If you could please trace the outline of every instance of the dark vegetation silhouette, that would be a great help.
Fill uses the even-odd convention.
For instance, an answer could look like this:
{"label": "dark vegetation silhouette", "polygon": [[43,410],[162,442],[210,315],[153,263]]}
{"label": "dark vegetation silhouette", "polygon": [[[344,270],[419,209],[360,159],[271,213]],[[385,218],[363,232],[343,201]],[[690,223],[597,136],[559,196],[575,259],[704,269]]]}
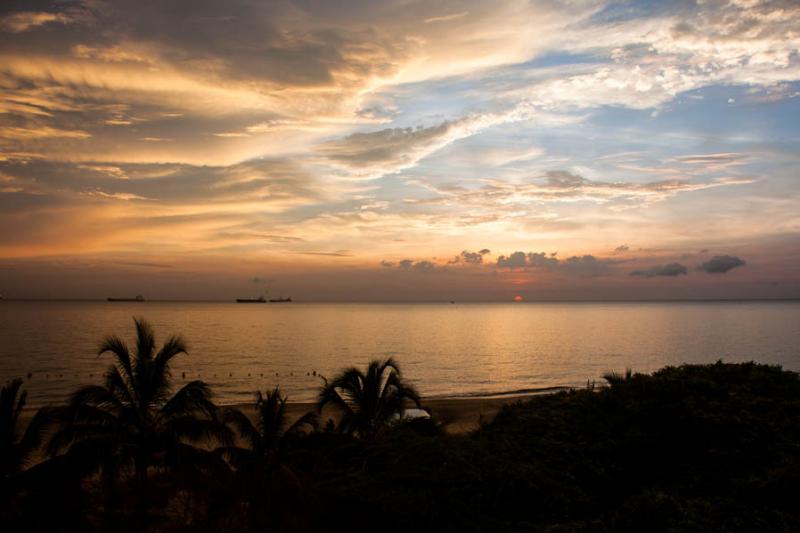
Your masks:
{"label": "dark vegetation silhouette", "polygon": [[0,530],[16,531],[63,530],[57,523],[68,524],[69,529],[86,526],[85,518],[81,514],[84,504],[78,478],[64,463],[53,460],[35,464],[41,453],[41,446],[47,433],[55,422],[54,410],[47,408],[39,409],[25,425],[24,420],[27,393],[21,390],[22,379],[12,379],[0,391],[0,475]]}
{"label": "dark vegetation silhouette", "polygon": [[12,379],[0,391],[0,474],[4,485],[14,482],[21,474],[25,467],[29,466],[38,450],[48,426],[52,421],[50,410],[40,409],[23,430],[20,418],[26,403],[27,393],[21,389],[23,383],[21,379]]}
{"label": "dark vegetation silhouette", "polygon": [[110,352],[114,361],[106,373],[104,385],[91,385],[78,389],[72,396],[68,406],[59,413],[63,424],[50,440],[48,450],[52,456],[64,451],[92,469],[100,472],[105,480],[113,481],[120,477],[133,474],[138,482],[145,482],[151,469],[212,468],[220,466],[213,454],[192,444],[216,440],[228,443],[232,440],[232,431],[219,419],[217,406],[212,402],[210,388],[202,381],[191,381],[173,394],[171,386],[170,362],[175,357],[187,352],[186,343],[178,336],[170,337],[158,350],[151,326],[144,319],[135,319],[136,339],[135,351],[131,352],[123,340],[114,335],[106,337],[100,345],[98,356]]}
{"label": "dark vegetation silhouette", "polygon": [[399,422],[405,418],[405,406],[408,401],[413,402],[418,408],[422,408],[420,397],[415,388],[403,379],[399,366],[392,357],[382,361],[371,361],[365,373],[355,367],[347,368],[323,386],[319,394],[317,404],[320,411],[329,404],[339,410],[340,418],[335,430],[357,436],[368,436]]}
{"label": "dark vegetation silhouette", "polygon": [[18,513],[18,497],[25,484],[25,468],[31,464],[38,450],[49,421],[48,411],[40,409],[24,428],[21,418],[26,401],[27,392],[21,391],[22,379],[15,379],[8,382],[0,391],[0,518],[9,523]]}
{"label": "dark vegetation silhouette", "polygon": [[310,432],[316,431],[318,423],[317,414],[310,411],[289,425],[286,413],[286,399],[277,387],[263,395],[260,391],[256,392],[255,407],[255,422],[238,408],[225,409],[224,421],[236,430],[241,444],[217,448],[217,453],[227,460],[234,472],[235,501],[239,503],[240,518],[245,518],[249,526],[256,530],[275,530],[298,529],[305,514],[304,504],[310,500],[302,479],[283,458],[290,444]]}
{"label": "dark vegetation silhouette", "polygon": [[[196,381],[172,393],[168,361],[187,350],[179,337],[168,340],[158,351],[148,324],[137,320],[137,347],[132,354],[116,336],[105,339],[100,353],[110,352],[115,360],[102,385],[78,390],[67,407],[40,411],[24,425],[19,381],[10,382],[0,396],[3,456],[2,531],[384,531],[434,530],[448,531],[800,531],[796,492],[800,475],[800,377],[779,367],[752,363],[669,366],[650,375],[628,372],[605,376],[609,385],[536,396],[506,405],[494,418],[465,436],[429,431],[430,426],[402,423],[406,405],[421,405],[418,393],[404,381],[394,360],[372,361],[365,371],[349,368],[320,388],[319,405],[339,410],[332,431],[318,431],[314,413],[293,421],[287,417],[286,398],[278,389],[257,395],[253,411],[216,408],[206,385]],[[58,421],[46,456],[35,443],[44,439],[50,419]],[[38,455],[43,460],[26,468]]]}

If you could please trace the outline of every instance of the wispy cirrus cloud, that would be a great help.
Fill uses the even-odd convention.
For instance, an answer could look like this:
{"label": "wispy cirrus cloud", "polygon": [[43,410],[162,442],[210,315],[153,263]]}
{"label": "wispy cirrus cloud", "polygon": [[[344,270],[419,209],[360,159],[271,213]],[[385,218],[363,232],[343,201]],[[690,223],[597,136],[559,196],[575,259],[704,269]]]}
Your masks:
{"label": "wispy cirrus cloud", "polygon": [[620,181],[610,182],[590,180],[567,171],[548,171],[544,177],[521,183],[517,183],[495,179],[485,179],[483,185],[475,189],[471,189],[459,186],[441,186],[422,181],[413,182],[436,194],[437,196],[419,199],[406,199],[411,204],[445,205],[467,205],[505,207],[513,205],[524,205],[534,202],[577,202],[584,201],[602,204],[613,203],[620,209],[640,205],[647,205],[667,199],[681,193],[705,190],[714,188],[748,184],[753,182],[753,178],[719,178],[704,182],[675,179],[640,183]]}
{"label": "wispy cirrus cloud", "polygon": [[503,113],[481,113],[467,116],[456,120],[443,122],[435,126],[410,128],[389,128],[378,131],[352,134],[342,139],[328,142],[319,147],[319,152],[335,165],[346,170],[348,176],[372,179],[388,174],[396,173],[414,166],[425,157],[458,140],[474,135],[484,129],[492,126],[531,118],[532,114],[530,109],[519,107]]}
{"label": "wispy cirrus cloud", "polygon": [[14,12],[0,18],[0,30],[15,33],[20,33],[42,26],[53,23],[68,24],[73,20],[67,13],[60,13],[37,11],[22,11],[20,12]]}

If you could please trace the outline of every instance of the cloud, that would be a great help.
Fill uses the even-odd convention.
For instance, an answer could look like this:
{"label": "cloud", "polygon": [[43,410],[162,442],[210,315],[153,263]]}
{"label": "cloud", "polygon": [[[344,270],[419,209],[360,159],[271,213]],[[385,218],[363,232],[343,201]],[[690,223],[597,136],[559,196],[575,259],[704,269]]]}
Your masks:
{"label": "cloud", "polygon": [[497,258],[497,266],[503,268],[523,268],[528,265],[528,261],[527,254],[520,251],[511,253],[509,256],[502,255]]}
{"label": "cloud", "polygon": [[442,186],[418,179],[412,182],[436,194],[435,198],[407,199],[407,203],[420,204],[494,207],[506,210],[515,205],[526,206],[533,202],[559,203],[585,201],[601,204],[613,203],[619,208],[647,205],[662,201],[681,193],[752,183],[752,178],[718,178],[702,182],[674,179],[638,183],[622,181],[611,182],[588,179],[566,170],[547,171],[543,177],[532,178],[521,183],[489,178],[481,180],[486,184],[479,188],[472,189],[461,186]]}
{"label": "cloud", "polygon": [[585,255],[581,256],[575,256],[569,257],[557,264],[557,270],[573,275],[585,277],[590,277],[599,276],[608,273],[616,262],[608,259],[599,259],[592,255]]}
{"label": "cloud", "polygon": [[410,128],[388,128],[372,132],[352,134],[342,139],[328,142],[318,147],[318,152],[325,156],[329,161],[348,171],[348,176],[371,179],[398,172],[414,166],[422,159],[456,140],[468,137],[489,126],[509,121],[522,119],[523,115],[519,113],[485,113],[472,115],[456,120],[443,122],[436,126]]}
{"label": "cloud", "polygon": [[97,162],[73,164],[47,161],[0,162],[0,170],[35,185],[41,191],[56,194],[80,194],[86,191],[104,191],[110,194],[127,193],[160,201],[164,210],[170,207],[186,210],[199,206],[238,204],[243,210],[248,208],[248,203],[257,204],[263,209],[268,207],[275,208],[306,204],[319,196],[320,192],[314,190],[313,179],[302,169],[285,159],[260,159],[227,166],[202,166],[170,163],[138,164]]}
{"label": "cloud", "polygon": [[630,249],[628,245],[623,244],[623,245],[618,246],[614,249],[614,253],[617,254],[623,254],[629,251],[629,249]]}
{"label": "cloud", "polygon": [[547,254],[543,252],[528,252],[516,251],[507,256],[503,255],[498,257],[496,264],[498,268],[528,268],[545,270],[556,273],[586,277],[598,276],[607,273],[618,261],[607,259],[599,259],[592,255],[572,256],[560,261],[554,254]]}
{"label": "cloud", "polygon": [[436,268],[436,264],[426,260],[415,262],[412,268],[418,271],[428,272]]}
{"label": "cloud", "polygon": [[0,127],[0,138],[20,140],[25,140],[51,138],[87,139],[93,136],[89,133],[82,130],[73,130],[61,129],[48,126],[12,127]]}
{"label": "cloud", "polygon": [[135,200],[149,200],[149,198],[126,192],[118,192],[110,193],[97,189],[84,191],[84,195],[108,199],[128,201]]}
{"label": "cloud", "polygon": [[458,19],[466,16],[470,13],[467,10],[462,12],[454,13],[453,14],[437,16],[427,18],[422,21],[426,24],[449,21]]}
{"label": "cloud", "polygon": [[719,255],[713,257],[696,268],[699,270],[711,274],[725,273],[735,268],[745,265],[745,261],[736,256],[724,255]]}
{"label": "cloud", "polygon": [[96,172],[106,175],[115,179],[125,180],[129,179],[126,173],[120,167],[113,165],[82,164],[79,164],[78,168]]}
{"label": "cloud", "polygon": [[353,255],[349,250],[338,250],[336,251],[300,251],[295,253],[306,255],[319,256],[334,257],[349,257]]}
{"label": "cloud", "polygon": [[491,250],[483,249],[477,252],[471,252],[467,250],[462,251],[459,255],[454,258],[455,259],[449,263],[457,263],[462,262],[466,264],[479,265],[483,263],[483,256],[489,254]]}
{"label": "cloud", "polygon": [[682,275],[686,275],[688,272],[687,267],[679,263],[671,263],[664,265],[656,266],[648,269],[632,271],[629,275],[639,277],[646,277],[646,278],[663,276],[672,277],[676,277]]}
{"label": "cloud", "polygon": [[64,13],[38,12],[29,11],[25,12],[18,12],[7,15],[0,20],[0,29],[12,33],[21,33],[51,23],[57,23],[66,24],[72,21],[71,17]]}
{"label": "cloud", "polygon": [[540,268],[553,269],[559,265],[559,261],[554,254],[547,255],[545,252],[532,252],[527,254],[528,263],[533,267]]}
{"label": "cloud", "polygon": [[708,154],[687,155],[676,157],[675,160],[684,164],[702,166],[709,170],[717,171],[744,164],[752,158],[749,154],[737,153],[712,153]]}
{"label": "cloud", "polygon": [[380,262],[380,266],[387,268],[394,268],[411,271],[422,272],[429,272],[441,269],[434,263],[427,260],[420,260],[404,259],[396,262],[384,260]]}
{"label": "cloud", "polygon": [[549,109],[587,108],[612,105],[636,109],[658,108],[671,101],[679,94],[703,87],[720,84],[767,86],[798,79],[797,56],[800,46],[795,36],[795,29],[800,21],[800,8],[796,3],[752,0],[730,2],[713,0],[693,5],[677,5],[666,11],[630,10],[625,14],[612,3],[599,13],[593,18],[594,24],[579,25],[565,32],[560,45],[575,54],[584,53],[603,54],[612,61],[592,62],[576,66],[573,74],[548,79],[519,91],[537,105]]}
{"label": "cloud", "polygon": [[[353,260],[375,265],[380,258],[435,257],[436,249],[463,250],[454,268],[445,266],[446,259],[430,260],[441,268],[476,276],[498,265],[469,246],[485,242],[494,250],[528,250],[523,243],[572,250],[609,250],[626,238],[647,247],[669,242],[676,250],[697,249],[703,243],[686,214],[703,210],[706,232],[715,236],[714,248],[738,249],[733,240],[796,227],[791,157],[784,141],[795,132],[783,122],[800,77],[796,3],[713,0],[699,3],[623,6],[599,2],[400,2],[287,4],[280,2],[194,2],[179,0],[170,10],[158,3],[123,0],[112,2],[57,2],[31,8],[27,19],[0,6],[0,25],[16,17],[18,33],[0,32],[0,160],[13,181],[3,181],[0,223],[13,229],[23,222],[13,214],[28,208],[38,253],[80,253],[85,248],[54,232],[69,216],[94,250],[133,249],[154,241],[158,250],[189,254],[226,251],[239,257],[352,250]],[[521,268],[561,273],[602,271],[608,259],[578,255],[571,260],[526,251]],[[783,214],[772,228],[746,214],[738,224],[729,223],[738,212],[764,212],[780,200]],[[719,125],[703,125],[704,113],[716,112],[715,104],[726,109]],[[606,160],[608,153],[637,155]],[[292,255],[286,263],[314,260]],[[749,128],[755,115],[761,127]]]}

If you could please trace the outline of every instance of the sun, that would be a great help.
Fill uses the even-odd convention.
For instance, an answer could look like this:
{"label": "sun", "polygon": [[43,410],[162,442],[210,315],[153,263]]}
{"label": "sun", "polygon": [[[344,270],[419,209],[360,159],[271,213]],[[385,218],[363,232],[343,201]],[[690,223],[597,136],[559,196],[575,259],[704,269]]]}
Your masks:
{"label": "sun", "polygon": [[522,296],[521,295],[517,295],[514,297],[514,301],[517,302],[522,302],[524,300]]}

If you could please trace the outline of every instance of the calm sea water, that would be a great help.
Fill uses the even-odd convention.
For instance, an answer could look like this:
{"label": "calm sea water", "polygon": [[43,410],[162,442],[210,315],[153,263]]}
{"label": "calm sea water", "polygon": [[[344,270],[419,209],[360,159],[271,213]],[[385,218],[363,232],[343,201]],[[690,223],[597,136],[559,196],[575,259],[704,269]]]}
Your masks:
{"label": "calm sea water", "polygon": [[114,333],[133,339],[133,315],[145,317],[154,325],[159,343],[172,333],[181,333],[189,343],[189,355],[177,358],[172,370],[177,384],[199,377],[213,385],[219,403],[249,402],[254,391],[280,385],[293,401],[311,401],[321,381],[313,372],[329,376],[347,365],[363,366],[369,359],[393,356],[424,396],[485,394],[553,386],[582,386],[610,370],[652,371],[669,364],[752,360],[783,365],[787,369],[800,370],[800,302],[654,303],[395,304],[262,304],[190,303],[24,302],[4,301],[0,303],[0,380],[28,375],[29,406],[60,402],[78,385],[98,382],[112,358],[96,355],[97,345],[104,334]]}

